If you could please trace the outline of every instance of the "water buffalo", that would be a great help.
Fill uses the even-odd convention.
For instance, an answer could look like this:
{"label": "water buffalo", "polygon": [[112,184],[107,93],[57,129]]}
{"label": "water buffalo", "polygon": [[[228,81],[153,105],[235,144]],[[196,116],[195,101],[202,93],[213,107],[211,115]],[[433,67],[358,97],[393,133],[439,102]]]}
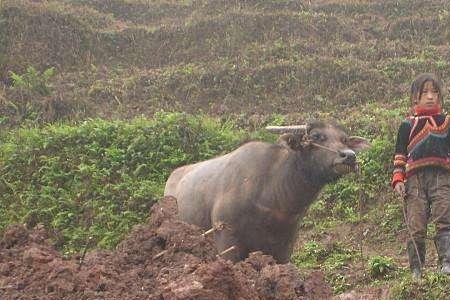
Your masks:
{"label": "water buffalo", "polygon": [[356,152],[371,146],[364,138],[347,136],[340,127],[322,122],[314,122],[307,125],[303,125],[267,128],[272,132],[281,134],[277,144],[256,141],[248,142],[228,154],[198,163],[177,168],[170,176],[165,185],[165,195],[177,197],[180,218],[188,223],[195,224],[205,229],[214,228],[215,241],[219,252],[232,248],[223,256],[234,261],[243,260],[250,252],[259,250],[274,257],[281,264],[289,260],[297,234],[297,225],[323,186],[356,169]]}

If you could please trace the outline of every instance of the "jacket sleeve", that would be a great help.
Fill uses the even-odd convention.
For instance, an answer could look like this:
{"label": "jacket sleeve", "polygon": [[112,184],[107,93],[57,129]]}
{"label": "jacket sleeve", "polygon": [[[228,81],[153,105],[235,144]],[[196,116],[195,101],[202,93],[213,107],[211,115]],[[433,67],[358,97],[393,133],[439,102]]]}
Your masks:
{"label": "jacket sleeve", "polygon": [[398,131],[397,136],[393,166],[393,172],[391,184],[394,189],[395,185],[399,182],[403,182],[405,179],[406,168],[407,158],[407,146],[409,141],[409,137],[411,126],[409,120],[404,120],[401,124]]}

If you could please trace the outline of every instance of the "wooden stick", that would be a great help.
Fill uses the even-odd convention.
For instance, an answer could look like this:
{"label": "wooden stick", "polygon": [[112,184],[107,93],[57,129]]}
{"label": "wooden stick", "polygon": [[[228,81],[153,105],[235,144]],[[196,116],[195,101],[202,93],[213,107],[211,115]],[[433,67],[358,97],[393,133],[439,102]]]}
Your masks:
{"label": "wooden stick", "polygon": [[212,228],[203,233],[202,236],[205,237],[207,235],[216,231],[220,231],[225,229],[226,227],[225,223],[221,222],[217,222],[219,223],[215,223]]}
{"label": "wooden stick", "polygon": [[80,271],[84,262],[85,257],[87,250],[87,249],[90,245],[93,239],[93,237],[91,236],[89,236],[88,241],[85,245],[83,249],[82,255],[79,260],[78,271]]}
{"label": "wooden stick", "polygon": [[234,245],[232,246],[218,254],[217,256],[221,256],[228,253],[228,252],[232,252],[231,251],[236,249],[237,247]]}
{"label": "wooden stick", "polygon": [[164,255],[164,254],[168,252],[168,250],[163,250],[163,251],[159,253],[154,256],[153,255],[153,259],[156,259]]}
{"label": "wooden stick", "polygon": [[214,227],[210,229],[203,233],[202,236],[204,237],[209,234],[215,231],[217,229]]}

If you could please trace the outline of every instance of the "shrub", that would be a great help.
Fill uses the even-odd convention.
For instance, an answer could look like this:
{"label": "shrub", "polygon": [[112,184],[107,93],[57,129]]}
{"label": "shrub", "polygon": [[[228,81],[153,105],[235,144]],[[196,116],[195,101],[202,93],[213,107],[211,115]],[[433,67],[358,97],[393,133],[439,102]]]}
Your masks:
{"label": "shrub", "polygon": [[[13,111],[16,117],[17,117],[21,120],[38,120],[43,113],[43,107],[50,105],[46,100],[46,97],[51,95],[52,91],[52,87],[50,80],[55,74],[55,68],[49,68],[42,72],[37,71],[34,67],[29,66],[24,74],[17,74],[10,70],[10,75],[12,82],[12,87],[11,89],[16,96],[14,100],[7,102],[9,110]],[[40,98],[39,97],[43,97],[40,102],[35,100]]]}
{"label": "shrub", "polygon": [[368,264],[368,270],[371,277],[375,279],[384,278],[390,274],[388,273],[390,273],[396,269],[395,263],[394,262],[392,258],[383,256],[374,256],[369,259]]}
{"label": "shrub", "polygon": [[20,75],[10,71],[12,81],[13,85],[12,84],[13,88],[18,90],[24,93],[34,92],[39,94],[43,96],[48,96],[51,92],[51,85],[48,81],[55,75],[55,68],[51,67],[42,72],[37,71],[34,67],[31,66],[27,68],[25,73]]}
{"label": "shrub", "polygon": [[152,203],[162,196],[165,181],[172,170],[178,166],[206,159],[232,149],[248,136],[241,130],[235,130],[232,122],[226,121],[221,122],[204,116],[190,116],[179,113],[158,113],[153,120],[137,119],[131,122],[95,120],[85,121],[78,126],[64,125],[53,125],[38,129],[24,129],[14,132],[3,138],[0,148],[0,191],[2,193],[0,231],[12,222],[23,222],[31,227],[40,222],[55,233],[55,244],[67,254],[81,249],[90,236],[93,240],[93,246],[108,248],[114,247],[125,233],[135,224],[143,222]]}

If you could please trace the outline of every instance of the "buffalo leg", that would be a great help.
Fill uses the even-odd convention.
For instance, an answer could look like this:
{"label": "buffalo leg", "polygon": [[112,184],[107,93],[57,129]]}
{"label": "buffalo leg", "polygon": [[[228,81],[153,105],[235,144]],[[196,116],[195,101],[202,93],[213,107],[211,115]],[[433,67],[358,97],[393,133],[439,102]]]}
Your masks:
{"label": "buffalo leg", "polygon": [[219,254],[225,251],[225,253],[219,256],[223,258],[235,262],[245,259],[248,256],[248,252],[239,241],[235,236],[231,228],[225,224],[222,229],[215,232],[215,237],[216,247]]}

